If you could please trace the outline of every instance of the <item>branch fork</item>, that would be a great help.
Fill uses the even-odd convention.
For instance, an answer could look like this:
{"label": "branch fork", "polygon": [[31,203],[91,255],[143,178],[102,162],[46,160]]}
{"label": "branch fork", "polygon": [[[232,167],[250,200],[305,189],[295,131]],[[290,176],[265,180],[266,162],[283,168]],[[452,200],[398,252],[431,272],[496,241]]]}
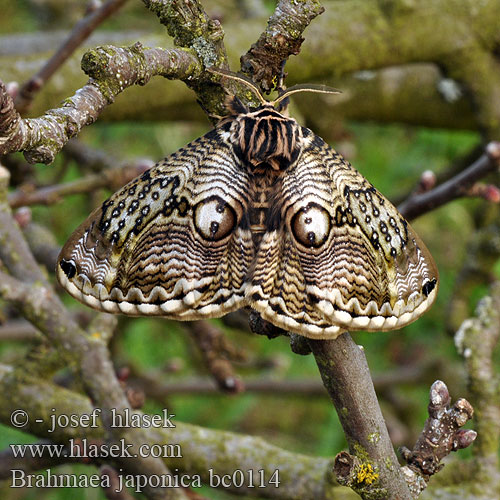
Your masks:
{"label": "branch fork", "polygon": [[425,487],[431,476],[440,471],[445,466],[440,462],[453,451],[465,448],[471,445],[477,437],[477,431],[462,428],[472,417],[474,412],[470,403],[465,398],[458,399],[452,406],[449,392],[445,383],[439,380],[432,384],[430,392],[430,401],[428,407],[429,416],[425,423],[423,430],[412,451],[405,447],[401,447],[401,455],[407,464],[405,473],[415,499]]}

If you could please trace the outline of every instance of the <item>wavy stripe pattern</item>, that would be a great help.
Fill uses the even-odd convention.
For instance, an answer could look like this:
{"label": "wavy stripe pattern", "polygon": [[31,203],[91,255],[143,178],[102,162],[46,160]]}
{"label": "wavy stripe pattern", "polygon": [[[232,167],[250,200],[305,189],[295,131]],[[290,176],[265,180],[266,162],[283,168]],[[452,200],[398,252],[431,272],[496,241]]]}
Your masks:
{"label": "wavy stripe pattern", "polygon": [[159,315],[182,320],[221,316],[237,308],[249,306],[260,312],[265,319],[284,329],[312,338],[334,338],[347,329],[383,330],[399,328],[413,321],[429,308],[437,295],[438,273],[429,251],[394,206],[345,160],[313,133],[266,105],[258,109],[226,118],[217,128],[168,157],[113,195],[77,229],[62,250],[57,271],[58,280],[73,296],[92,307],[105,311],[133,315]]}

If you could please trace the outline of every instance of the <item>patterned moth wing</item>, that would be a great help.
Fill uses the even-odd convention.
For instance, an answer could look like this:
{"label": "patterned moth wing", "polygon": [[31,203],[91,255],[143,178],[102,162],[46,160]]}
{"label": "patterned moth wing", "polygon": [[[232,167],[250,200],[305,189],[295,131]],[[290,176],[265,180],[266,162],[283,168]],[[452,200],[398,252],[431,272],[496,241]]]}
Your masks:
{"label": "patterned moth wing", "polygon": [[74,297],[96,309],[133,315],[157,315],[184,320],[220,316],[240,307],[249,306],[260,312],[266,320],[289,331],[313,338],[335,338],[346,329],[385,330],[402,327],[418,318],[436,298],[438,273],[429,251],[394,206],[323,140],[290,118],[284,116],[261,98],[263,105],[255,110],[248,110],[235,98],[229,103],[231,115],[220,122],[217,128],[164,160],[111,197],[80,226],[62,249],[57,269],[58,280]]}
{"label": "patterned moth wing", "polygon": [[345,330],[357,330],[378,331],[399,328],[412,322],[433,304],[437,291],[438,271],[428,250],[396,208],[341,156],[308,129],[302,128],[302,151],[299,160],[285,170],[274,193],[277,213],[268,219],[268,231],[264,234],[256,256],[251,284],[246,291],[250,304],[267,320],[284,329],[313,338],[335,338]]}
{"label": "patterned moth wing", "polygon": [[159,315],[185,320],[203,317],[217,317],[242,306],[245,301],[244,288],[249,266],[254,257],[254,248],[247,221],[247,197],[249,177],[229,145],[222,141],[217,130],[213,130],[156,165],[116,193],[91,215],[75,232],[62,249],[57,268],[58,281],[77,299],[94,308],[108,312],[136,315]]}

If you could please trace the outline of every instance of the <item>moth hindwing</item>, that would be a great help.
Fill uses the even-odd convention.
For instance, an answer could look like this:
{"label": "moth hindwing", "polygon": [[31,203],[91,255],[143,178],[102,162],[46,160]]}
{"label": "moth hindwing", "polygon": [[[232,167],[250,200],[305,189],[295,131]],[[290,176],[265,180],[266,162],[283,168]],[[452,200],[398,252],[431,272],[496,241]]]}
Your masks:
{"label": "moth hindwing", "polygon": [[109,198],[76,230],[61,251],[57,267],[58,279],[71,295],[90,306],[103,311],[133,315],[156,315],[183,320],[218,317],[238,308],[248,306],[258,311],[268,321],[289,331],[312,338],[334,338],[347,329],[376,331],[399,328],[415,320],[432,305],[437,293],[438,273],[429,251],[397,209],[339,154],[311,131],[275,110],[271,104],[264,104],[255,110],[241,109],[241,103],[234,103],[234,113],[220,122],[216,128],[163,160]]}

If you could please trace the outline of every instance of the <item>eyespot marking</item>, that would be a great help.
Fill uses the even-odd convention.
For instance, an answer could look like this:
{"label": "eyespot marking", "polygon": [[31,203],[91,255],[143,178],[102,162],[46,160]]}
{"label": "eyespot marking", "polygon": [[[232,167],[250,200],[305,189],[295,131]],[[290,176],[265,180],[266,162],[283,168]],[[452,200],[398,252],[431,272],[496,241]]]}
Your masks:
{"label": "eyespot marking", "polygon": [[307,247],[311,247],[318,248],[324,244],[328,238],[331,228],[331,218],[329,212],[319,205],[311,202],[306,206],[299,209],[291,219],[291,230],[293,235],[298,242]]}
{"label": "eyespot marking", "polygon": [[434,277],[433,279],[426,282],[422,287],[422,293],[427,297],[432,291],[435,287],[437,283],[437,281]]}
{"label": "eyespot marking", "polygon": [[75,262],[64,260],[66,259],[62,259],[59,264],[62,270],[66,275],[68,279],[71,279],[75,276],[76,272],[76,267],[74,263]]}
{"label": "eyespot marking", "polygon": [[193,214],[194,226],[203,239],[210,241],[218,241],[228,236],[234,229],[237,223],[237,217],[233,208],[224,200],[217,196],[212,196],[207,199],[200,202],[194,207]]}

